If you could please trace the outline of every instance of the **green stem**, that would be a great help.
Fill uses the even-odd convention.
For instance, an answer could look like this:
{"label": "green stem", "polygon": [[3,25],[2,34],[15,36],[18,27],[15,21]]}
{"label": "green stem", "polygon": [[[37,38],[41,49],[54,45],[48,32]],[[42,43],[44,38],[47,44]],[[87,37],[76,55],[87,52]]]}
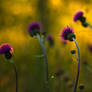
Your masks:
{"label": "green stem", "polygon": [[11,61],[11,63],[13,66],[16,78],[16,92],[18,92],[18,74],[15,63],[13,62],[15,61]]}
{"label": "green stem", "polygon": [[[45,73],[46,78],[45,76],[45,81],[46,85],[49,85],[48,84],[48,79],[49,81],[48,72],[48,60],[46,51],[44,45],[40,36],[41,35],[38,35],[36,36],[40,43],[44,56],[45,67],[45,71],[46,75]],[[49,92],[49,90],[48,86],[47,86],[46,86],[48,91]]]}
{"label": "green stem", "polygon": [[72,40],[74,41],[77,48],[78,54],[78,60],[77,64],[78,62],[77,69],[77,74],[75,84],[73,92],[76,92],[77,91],[77,87],[79,78],[80,66],[80,53],[79,48],[75,39]]}

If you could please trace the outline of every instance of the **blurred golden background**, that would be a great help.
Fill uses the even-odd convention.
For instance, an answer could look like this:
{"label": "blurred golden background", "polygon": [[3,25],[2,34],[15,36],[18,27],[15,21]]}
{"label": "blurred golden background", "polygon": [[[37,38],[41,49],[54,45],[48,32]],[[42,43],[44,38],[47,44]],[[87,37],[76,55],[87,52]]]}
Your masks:
{"label": "blurred golden background", "polygon": [[[48,60],[49,58],[49,76],[51,76],[55,75],[53,74],[59,69],[57,68],[63,69],[70,78],[70,81],[75,82],[75,78],[77,69],[77,62],[75,58],[70,52],[71,50],[76,49],[75,44],[72,42],[67,42],[67,44],[63,45],[60,38],[60,34],[62,30],[62,29],[68,25],[72,27],[75,31],[77,41],[80,49],[81,57],[81,68],[80,72],[79,85],[84,83],[85,87],[86,88],[82,91],[78,88],[78,92],[88,92],[92,92],[92,86],[91,88],[92,82],[92,54],[88,49],[88,44],[92,44],[92,29],[82,27],[80,23],[74,23],[73,21],[73,17],[76,12],[76,11],[81,10],[83,11],[85,16],[90,24],[92,23],[92,1],[90,0],[0,0],[0,44],[4,43],[8,43],[12,45],[14,47],[14,51],[13,60],[14,60],[18,70],[19,78],[19,92],[45,92],[44,79],[44,63],[43,58],[34,57],[37,55],[42,54],[42,51],[39,43],[37,39],[33,38],[30,37],[27,31],[28,25],[33,22],[36,21],[40,22],[43,28],[43,31],[46,31],[47,36],[49,33],[53,36],[55,43],[55,47],[57,48],[58,52],[59,55],[56,54],[56,49],[54,48],[49,47],[49,50],[47,50]],[[5,60],[4,57],[0,56],[0,92],[15,92],[15,77],[13,69],[10,63]],[[50,77],[50,92],[72,92],[72,88],[69,88],[66,83],[63,82],[61,78],[57,78],[57,77],[52,78]],[[88,66],[83,66],[82,62],[85,62],[83,61],[88,61]],[[45,43],[45,47],[47,47],[47,43]]]}

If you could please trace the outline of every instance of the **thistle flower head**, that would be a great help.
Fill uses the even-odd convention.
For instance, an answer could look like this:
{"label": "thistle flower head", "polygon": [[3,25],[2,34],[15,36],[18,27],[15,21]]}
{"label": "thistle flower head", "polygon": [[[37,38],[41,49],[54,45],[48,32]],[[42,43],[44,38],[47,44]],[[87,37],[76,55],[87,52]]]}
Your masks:
{"label": "thistle flower head", "polygon": [[5,43],[1,45],[0,48],[0,52],[1,56],[3,53],[7,59],[10,59],[12,55],[13,51],[13,49],[9,44]]}
{"label": "thistle flower head", "polygon": [[80,11],[76,12],[76,14],[74,16],[74,22],[76,22],[76,21],[81,19],[82,18],[84,13],[82,12],[84,11]]}
{"label": "thistle flower head", "polygon": [[47,36],[47,41],[49,42],[50,46],[53,46],[54,45],[54,41],[52,36],[50,35]]}
{"label": "thistle flower head", "polygon": [[38,33],[39,35],[42,28],[41,26],[38,22],[34,22],[31,24],[29,24],[28,28],[28,32],[32,37],[37,35]]}
{"label": "thistle flower head", "polygon": [[71,27],[65,27],[62,32],[60,36],[62,38],[60,39],[67,41],[65,40],[73,41],[73,38],[75,38],[74,31]]}

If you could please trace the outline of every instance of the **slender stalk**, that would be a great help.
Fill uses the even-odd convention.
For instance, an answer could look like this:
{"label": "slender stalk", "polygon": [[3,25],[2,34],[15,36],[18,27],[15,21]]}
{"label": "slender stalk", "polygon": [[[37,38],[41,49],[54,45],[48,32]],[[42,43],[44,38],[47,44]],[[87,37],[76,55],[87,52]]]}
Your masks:
{"label": "slender stalk", "polygon": [[77,74],[75,83],[74,87],[73,92],[76,92],[77,91],[77,87],[79,78],[80,66],[80,53],[79,48],[75,39],[72,40],[74,41],[77,48],[78,56],[78,60],[77,64],[78,62],[77,69]]}
{"label": "slender stalk", "polygon": [[[40,42],[41,47],[44,55],[45,69],[45,74],[46,72],[45,77],[46,75],[45,79],[45,83],[47,83],[48,86],[48,84],[48,79],[49,81],[48,72],[48,60],[46,51],[44,47],[44,45],[40,36],[40,35],[35,36],[37,37],[37,38]],[[46,85],[48,92],[49,92],[49,89]]]}
{"label": "slender stalk", "polygon": [[44,54],[45,65],[46,71],[46,82],[48,82],[48,61],[46,51],[43,44],[41,40],[40,39],[40,44],[42,48],[42,50]]}
{"label": "slender stalk", "polygon": [[16,92],[18,92],[18,74],[15,63],[14,62],[13,60],[11,63],[13,66],[16,78]]}

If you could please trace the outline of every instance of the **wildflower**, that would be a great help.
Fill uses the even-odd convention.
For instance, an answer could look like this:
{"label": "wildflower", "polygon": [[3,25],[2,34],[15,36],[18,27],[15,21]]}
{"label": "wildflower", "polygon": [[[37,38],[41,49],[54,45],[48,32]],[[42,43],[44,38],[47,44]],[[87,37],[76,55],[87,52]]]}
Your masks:
{"label": "wildflower", "polygon": [[67,41],[65,40],[73,41],[73,38],[75,38],[74,30],[70,27],[68,27],[68,26],[64,28],[60,36],[61,36],[61,39]]}
{"label": "wildflower", "polygon": [[[12,56],[13,52],[13,47],[7,43],[5,43],[1,45],[0,48],[0,53],[1,55],[5,55],[5,58],[10,60]],[[11,60],[11,63],[13,66],[16,77],[16,92],[18,92],[18,75],[17,71],[16,66],[13,60]]]}
{"label": "wildflower", "polygon": [[31,35],[29,36],[33,36],[31,37],[38,35],[36,34],[40,34],[42,28],[40,24],[38,22],[34,22],[31,24],[29,24],[28,29],[28,33]]}
{"label": "wildflower", "polygon": [[78,45],[75,38],[76,38],[74,32],[74,31],[71,27],[67,27],[65,28],[64,28],[61,34],[61,39],[65,40],[65,41],[69,40],[70,41],[74,41],[75,44],[77,49],[78,55],[78,60],[77,58],[78,62],[77,69],[77,74],[75,83],[73,92],[76,92],[77,91],[77,87],[79,78],[80,66],[80,53]]}
{"label": "wildflower", "polygon": [[74,22],[75,22],[79,20],[82,22],[85,22],[85,18],[82,16],[84,15],[83,11],[79,11],[75,13],[77,14],[74,15]]}
{"label": "wildflower", "polygon": [[79,12],[75,12],[77,13],[75,14],[73,19],[74,21],[75,22],[79,20],[84,27],[88,27],[89,24],[86,22],[86,17],[84,17],[84,15],[83,11],[77,11]]}
{"label": "wildflower", "polygon": [[[45,32],[44,33],[41,32],[42,29],[41,25],[38,22],[33,22],[32,24],[29,25],[29,27],[28,27],[28,32],[31,36],[37,38],[40,44],[41,47],[44,55],[44,63],[45,63],[45,83],[48,83],[49,77],[48,77],[48,58],[47,58],[47,54],[43,43],[43,38],[44,38],[43,35],[45,35]],[[48,91],[49,89],[48,87],[46,87]],[[47,85],[48,86],[48,85]]]}
{"label": "wildflower", "polygon": [[12,57],[13,51],[13,47],[6,43],[5,43],[1,45],[0,48],[0,52],[1,56],[3,53],[7,59],[10,59]]}

